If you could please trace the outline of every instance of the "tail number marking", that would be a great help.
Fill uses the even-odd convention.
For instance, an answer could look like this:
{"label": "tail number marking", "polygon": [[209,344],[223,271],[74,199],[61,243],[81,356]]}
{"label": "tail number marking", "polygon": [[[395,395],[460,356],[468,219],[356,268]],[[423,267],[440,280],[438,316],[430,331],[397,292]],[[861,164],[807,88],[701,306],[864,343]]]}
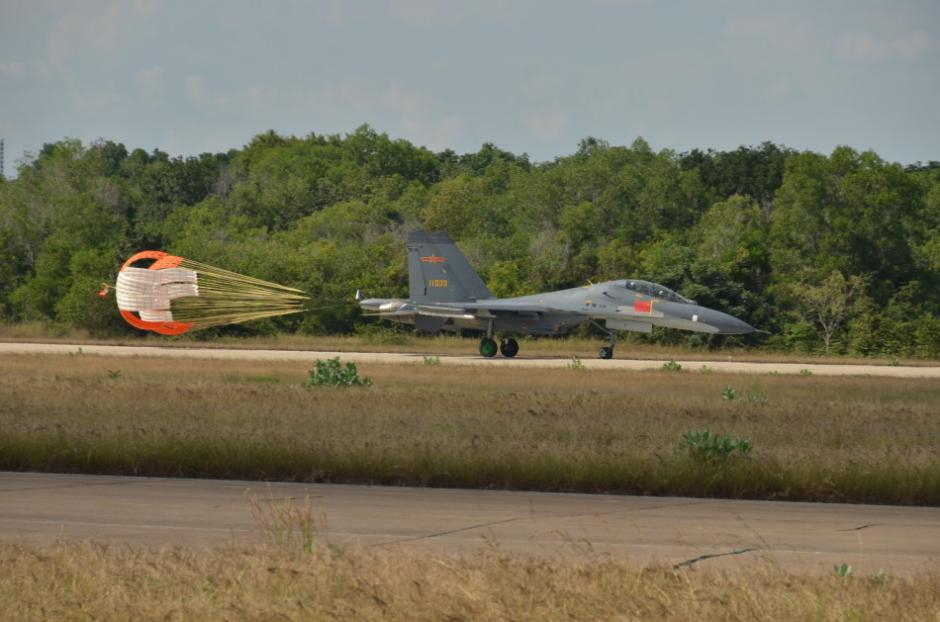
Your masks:
{"label": "tail number marking", "polygon": [[426,256],[420,257],[420,261],[426,263],[445,263],[446,259],[441,256],[431,255],[433,256]]}
{"label": "tail number marking", "polygon": [[448,287],[448,279],[432,279],[428,281],[428,287],[444,288]]}

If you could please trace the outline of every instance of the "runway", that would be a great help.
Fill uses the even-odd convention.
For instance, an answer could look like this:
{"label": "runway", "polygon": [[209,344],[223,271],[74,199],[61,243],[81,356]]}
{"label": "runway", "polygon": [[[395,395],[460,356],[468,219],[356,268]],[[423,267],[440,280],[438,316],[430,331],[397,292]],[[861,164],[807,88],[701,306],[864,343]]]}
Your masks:
{"label": "runway", "polygon": [[317,541],[338,545],[400,549],[432,550],[453,553],[489,548],[539,555],[606,555],[640,565],[652,562],[680,566],[748,567],[763,560],[790,570],[831,572],[833,564],[850,563],[857,573],[882,570],[907,576],[924,572],[940,573],[940,508],[802,503],[467,490],[244,482],[2,472],[0,476],[0,540],[39,543],[86,539],[132,545],[169,546],[260,542],[259,527],[249,508],[254,494],[265,504],[293,498],[299,507],[308,496],[317,520]]}
{"label": "runway", "polygon": [[[317,359],[340,357],[344,362],[398,364],[423,364],[425,354],[403,353],[377,353],[223,348],[129,346],[1,342],[0,354],[73,354],[80,351],[84,354],[108,356],[188,358],[263,361],[291,361],[312,362]],[[788,363],[768,363],[733,361],[679,361],[685,370],[699,370],[704,366],[715,372],[762,374],[774,373],[783,374],[809,373],[826,376],[875,376],[909,378],[940,378],[940,366],[907,366]],[[564,368],[570,365],[572,358],[530,358],[523,356],[510,359],[499,357],[490,359],[479,356],[459,355],[439,355],[441,365],[477,365],[520,368]],[[587,369],[610,370],[657,370],[662,368],[664,360],[615,359],[610,360],[582,359],[581,363]]]}

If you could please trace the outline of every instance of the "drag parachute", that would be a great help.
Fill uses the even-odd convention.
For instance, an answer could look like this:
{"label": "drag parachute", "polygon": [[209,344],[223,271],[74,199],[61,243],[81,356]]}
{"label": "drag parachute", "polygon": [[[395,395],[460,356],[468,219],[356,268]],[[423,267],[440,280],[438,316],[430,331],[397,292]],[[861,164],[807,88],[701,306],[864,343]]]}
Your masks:
{"label": "drag parachute", "polygon": [[302,291],[225,270],[159,251],[142,251],[129,258],[120,269],[115,286],[117,305],[123,318],[134,327],[166,335],[177,335],[193,330],[301,312],[307,296]]}

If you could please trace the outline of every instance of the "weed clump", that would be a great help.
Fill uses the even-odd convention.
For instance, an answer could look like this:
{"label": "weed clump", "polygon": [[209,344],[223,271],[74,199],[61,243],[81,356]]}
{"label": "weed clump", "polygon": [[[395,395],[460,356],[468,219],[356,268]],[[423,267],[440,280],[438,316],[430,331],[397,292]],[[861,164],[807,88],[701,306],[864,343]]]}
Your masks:
{"label": "weed clump", "polygon": [[729,434],[719,435],[712,434],[709,430],[692,430],[684,433],[677,447],[678,452],[687,456],[695,462],[713,464],[725,463],[736,458],[745,458],[749,456],[751,448],[749,440],[734,437]]}
{"label": "weed clump", "polygon": [[849,577],[853,571],[852,566],[846,563],[842,563],[834,566],[834,571],[836,576],[844,578],[845,577]]}
{"label": "weed clump", "polygon": [[668,372],[678,372],[682,370],[682,365],[671,359],[665,363],[664,363],[661,369]]}
{"label": "weed clump", "polygon": [[316,525],[310,495],[305,496],[303,505],[297,506],[292,498],[281,500],[275,499],[269,488],[267,500],[255,495],[248,496],[251,513],[259,529],[263,543],[286,549],[298,548],[305,553],[313,553],[315,549]]}
{"label": "weed clump", "polygon": [[360,377],[356,365],[350,361],[343,368],[338,357],[324,361],[319,359],[315,360],[315,367],[309,371],[309,376],[304,386],[308,388],[326,386],[346,387],[353,386],[372,386],[372,380],[367,377]]}

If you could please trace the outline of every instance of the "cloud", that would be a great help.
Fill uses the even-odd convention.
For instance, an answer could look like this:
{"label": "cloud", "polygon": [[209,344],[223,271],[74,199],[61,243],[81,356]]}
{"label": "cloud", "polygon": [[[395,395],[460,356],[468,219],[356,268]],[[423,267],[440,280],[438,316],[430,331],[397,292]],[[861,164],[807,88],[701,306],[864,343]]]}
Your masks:
{"label": "cloud", "polygon": [[164,74],[162,67],[157,66],[139,70],[135,76],[135,81],[140,92],[143,96],[151,99],[160,95],[162,91],[163,74]]}
{"label": "cloud", "polygon": [[902,36],[894,40],[893,46],[898,55],[905,60],[912,61],[922,57],[926,54],[930,46],[930,39],[923,31],[917,31]]}
{"label": "cloud", "polygon": [[270,111],[279,104],[280,96],[279,90],[275,87],[263,85],[250,85],[242,89],[231,91],[227,91],[210,88],[209,83],[203,75],[190,75],[183,80],[183,94],[187,100],[199,107],[219,112],[224,111],[252,114]]}
{"label": "cloud", "polygon": [[414,27],[451,26],[460,24],[469,18],[475,18],[489,24],[507,23],[519,15],[520,11],[533,10],[532,7],[524,7],[518,2],[513,3],[506,0],[476,0],[472,2],[453,2],[445,0],[389,0],[389,8],[390,14],[404,25]]}
{"label": "cloud", "polygon": [[932,45],[929,36],[922,31],[912,31],[898,36],[878,37],[868,32],[847,33],[841,37],[836,47],[835,54],[836,58],[849,61],[874,63],[898,60],[909,62],[916,61],[924,56]]}
{"label": "cloud", "polygon": [[442,99],[415,86],[392,80],[383,83],[351,77],[347,77],[335,83],[317,86],[299,93],[287,93],[282,99],[283,108],[302,111],[308,116],[313,110],[326,125],[348,126],[366,122],[394,135],[402,137],[436,151],[452,148],[466,129],[467,121],[463,114],[445,106]]}
{"label": "cloud", "polygon": [[777,99],[784,98],[791,94],[793,89],[790,79],[786,76],[781,76],[768,87],[765,91],[765,96],[769,99]]}
{"label": "cloud", "polygon": [[319,17],[335,28],[342,28],[354,22],[362,19],[367,15],[367,11],[363,5],[342,0],[325,0],[316,5],[319,9]]}
{"label": "cloud", "polygon": [[522,80],[518,87],[521,93],[527,97],[538,100],[549,98],[553,98],[559,94],[563,86],[563,79],[559,72],[545,67],[537,67],[532,70],[526,78]]}
{"label": "cloud", "polygon": [[251,86],[238,93],[236,97],[241,106],[250,111],[257,112],[270,110],[276,106],[279,98],[279,93],[277,88],[269,86]]}
{"label": "cloud", "polygon": [[202,75],[192,75],[184,78],[183,89],[184,96],[192,103],[203,108],[213,108],[219,110],[226,108],[229,102],[229,98],[222,94],[215,94],[210,91],[207,81]]}
{"label": "cloud", "polygon": [[209,101],[208,89],[205,78],[197,75],[185,77],[183,90],[186,97],[192,102],[198,104],[203,105]]}
{"label": "cloud", "polygon": [[592,0],[591,4],[602,7],[607,6],[621,8],[631,8],[643,5],[647,3],[646,0]]}
{"label": "cloud", "polygon": [[416,142],[437,151],[451,147],[464,127],[465,121],[463,115],[456,113],[443,113],[443,103],[436,97],[417,90],[413,90],[399,82],[395,81],[386,86],[375,99],[377,112],[389,113],[398,117],[398,132]]}
{"label": "cloud", "polygon": [[729,47],[726,54],[732,58],[740,54],[753,61],[764,61],[785,58],[791,55],[804,55],[811,52],[812,33],[809,22],[802,17],[783,15],[752,15],[748,16],[733,16],[726,19],[722,29],[724,43]]}
{"label": "cloud", "polygon": [[0,61],[0,80],[22,80],[26,74],[26,68],[22,63],[15,61],[6,62]]}
{"label": "cloud", "polygon": [[112,111],[120,107],[122,102],[122,98],[110,88],[78,88],[70,89],[69,95],[69,99],[75,111],[82,113],[98,113]]}
{"label": "cloud", "polygon": [[152,14],[164,5],[162,0],[133,0],[132,4],[138,13],[145,15]]}
{"label": "cloud", "polygon": [[448,13],[438,0],[391,0],[389,8],[392,15],[406,25],[423,27],[435,25],[448,18]]}
{"label": "cloud", "polygon": [[566,113],[558,109],[546,109],[537,111],[530,111],[521,115],[521,123],[535,138],[543,142],[551,142],[560,138],[567,125],[568,119]]}
{"label": "cloud", "polygon": [[83,53],[89,50],[105,55],[115,55],[124,43],[132,41],[134,29],[159,8],[161,0],[135,0],[131,3],[120,0],[90,1],[63,4],[58,17],[47,33],[45,58],[41,63],[43,73],[56,75],[68,82],[75,81],[73,65],[87,59]]}

